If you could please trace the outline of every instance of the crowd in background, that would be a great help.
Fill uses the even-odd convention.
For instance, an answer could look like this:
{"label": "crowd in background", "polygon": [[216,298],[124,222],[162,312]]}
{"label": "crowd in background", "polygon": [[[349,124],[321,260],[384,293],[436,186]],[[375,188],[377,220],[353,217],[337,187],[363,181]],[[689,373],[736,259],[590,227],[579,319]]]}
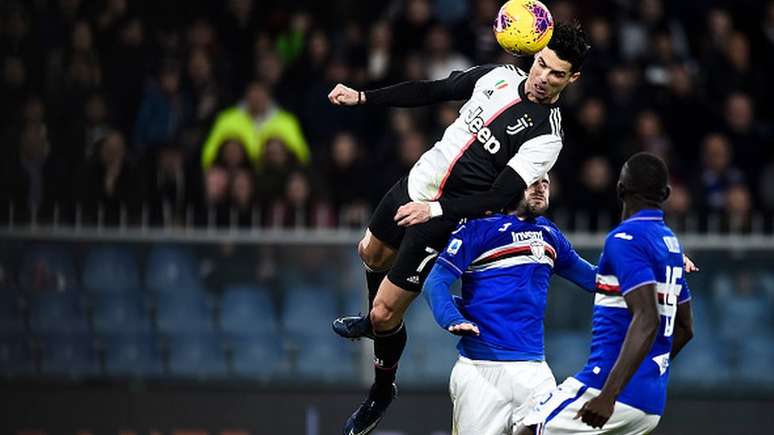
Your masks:
{"label": "crowd in background", "polygon": [[[0,140],[3,154],[0,176],[0,221],[130,224],[300,227],[362,226],[382,195],[438,138],[456,117],[461,101],[408,110],[373,107],[343,108],[331,106],[325,96],[338,81],[362,90],[402,81],[445,78],[451,71],[485,63],[514,63],[527,70],[532,59],[508,57],[495,43],[490,26],[501,2],[497,0],[296,1],[292,5],[274,0],[182,1],[1,0],[0,5]],[[618,214],[615,186],[619,165],[634,151],[654,151],[668,160],[673,176],[668,212],[678,229],[741,232],[770,231],[774,206],[774,89],[766,73],[774,70],[774,1],[559,0],[546,2],[557,21],[581,21],[593,46],[579,80],[562,94],[565,147],[552,175],[552,209],[570,228],[605,230]]]}

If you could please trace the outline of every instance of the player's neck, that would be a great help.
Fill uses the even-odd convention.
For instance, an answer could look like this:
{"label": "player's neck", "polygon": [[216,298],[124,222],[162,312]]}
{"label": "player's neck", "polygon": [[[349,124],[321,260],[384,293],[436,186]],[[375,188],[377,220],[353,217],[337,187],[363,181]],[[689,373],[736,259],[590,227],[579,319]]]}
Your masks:
{"label": "player's neck", "polygon": [[629,202],[623,202],[622,216],[621,220],[623,221],[629,218],[639,212],[643,210],[661,210],[660,206],[650,203],[645,203],[638,201],[633,201]]}

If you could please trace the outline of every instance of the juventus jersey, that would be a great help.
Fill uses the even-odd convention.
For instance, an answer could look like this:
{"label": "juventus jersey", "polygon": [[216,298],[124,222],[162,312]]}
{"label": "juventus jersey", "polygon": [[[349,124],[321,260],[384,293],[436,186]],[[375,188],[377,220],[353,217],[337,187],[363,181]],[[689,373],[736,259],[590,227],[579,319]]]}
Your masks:
{"label": "juventus jersey", "polygon": [[455,198],[489,190],[497,176],[508,166],[514,169],[528,185],[536,181],[554,165],[562,146],[561,112],[558,106],[534,103],[527,98],[524,87],[527,76],[525,72],[511,65],[489,65],[453,72],[447,80],[453,87],[455,83],[474,83],[469,99],[460,110],[459,117],[446,129],[442,138],[416,162],[409,175],[408,187],[410,197],[416,201],[436,201],[442,197]]}

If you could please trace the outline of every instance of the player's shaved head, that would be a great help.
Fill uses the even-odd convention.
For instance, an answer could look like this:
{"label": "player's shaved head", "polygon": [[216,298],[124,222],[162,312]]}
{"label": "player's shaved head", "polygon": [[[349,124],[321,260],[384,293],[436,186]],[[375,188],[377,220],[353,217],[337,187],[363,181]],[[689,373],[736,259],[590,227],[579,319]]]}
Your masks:
{"label": "player's shaved head", "polygon": [[668,198],[670,192],[669,181],[669,173],[666,163],[657,155],[645,152],[640,152],[630,157],[623,166],[620,175],[617,185],[618,195],[625,203],[633,201],[644,207],[651,207],[660,208],[660,204]]}

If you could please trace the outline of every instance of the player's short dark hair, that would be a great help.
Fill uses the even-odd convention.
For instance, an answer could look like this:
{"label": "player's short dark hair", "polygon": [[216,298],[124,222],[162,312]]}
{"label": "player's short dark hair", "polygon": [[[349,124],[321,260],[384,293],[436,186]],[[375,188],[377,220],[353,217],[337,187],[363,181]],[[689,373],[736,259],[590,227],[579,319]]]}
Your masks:
{"label": "player's short dark hair", "polygon": [[552,37],[548,44],[548,48],[556,52],[559,58],[568,62],[572,65],[571,71],[576,72],[580,70],[590,48],[588,38],[579,23],[566,24],[556,21]]}
{"label": "player's short dark hair", "polygon": [[663,159],[653,153],[643,152],[639,152],[630,157],[625,163],[626,175],[621,178],[624,196],[630,194],[643,201],[650,203],[660,204],[669,196],[669,171],[667,166]]}

